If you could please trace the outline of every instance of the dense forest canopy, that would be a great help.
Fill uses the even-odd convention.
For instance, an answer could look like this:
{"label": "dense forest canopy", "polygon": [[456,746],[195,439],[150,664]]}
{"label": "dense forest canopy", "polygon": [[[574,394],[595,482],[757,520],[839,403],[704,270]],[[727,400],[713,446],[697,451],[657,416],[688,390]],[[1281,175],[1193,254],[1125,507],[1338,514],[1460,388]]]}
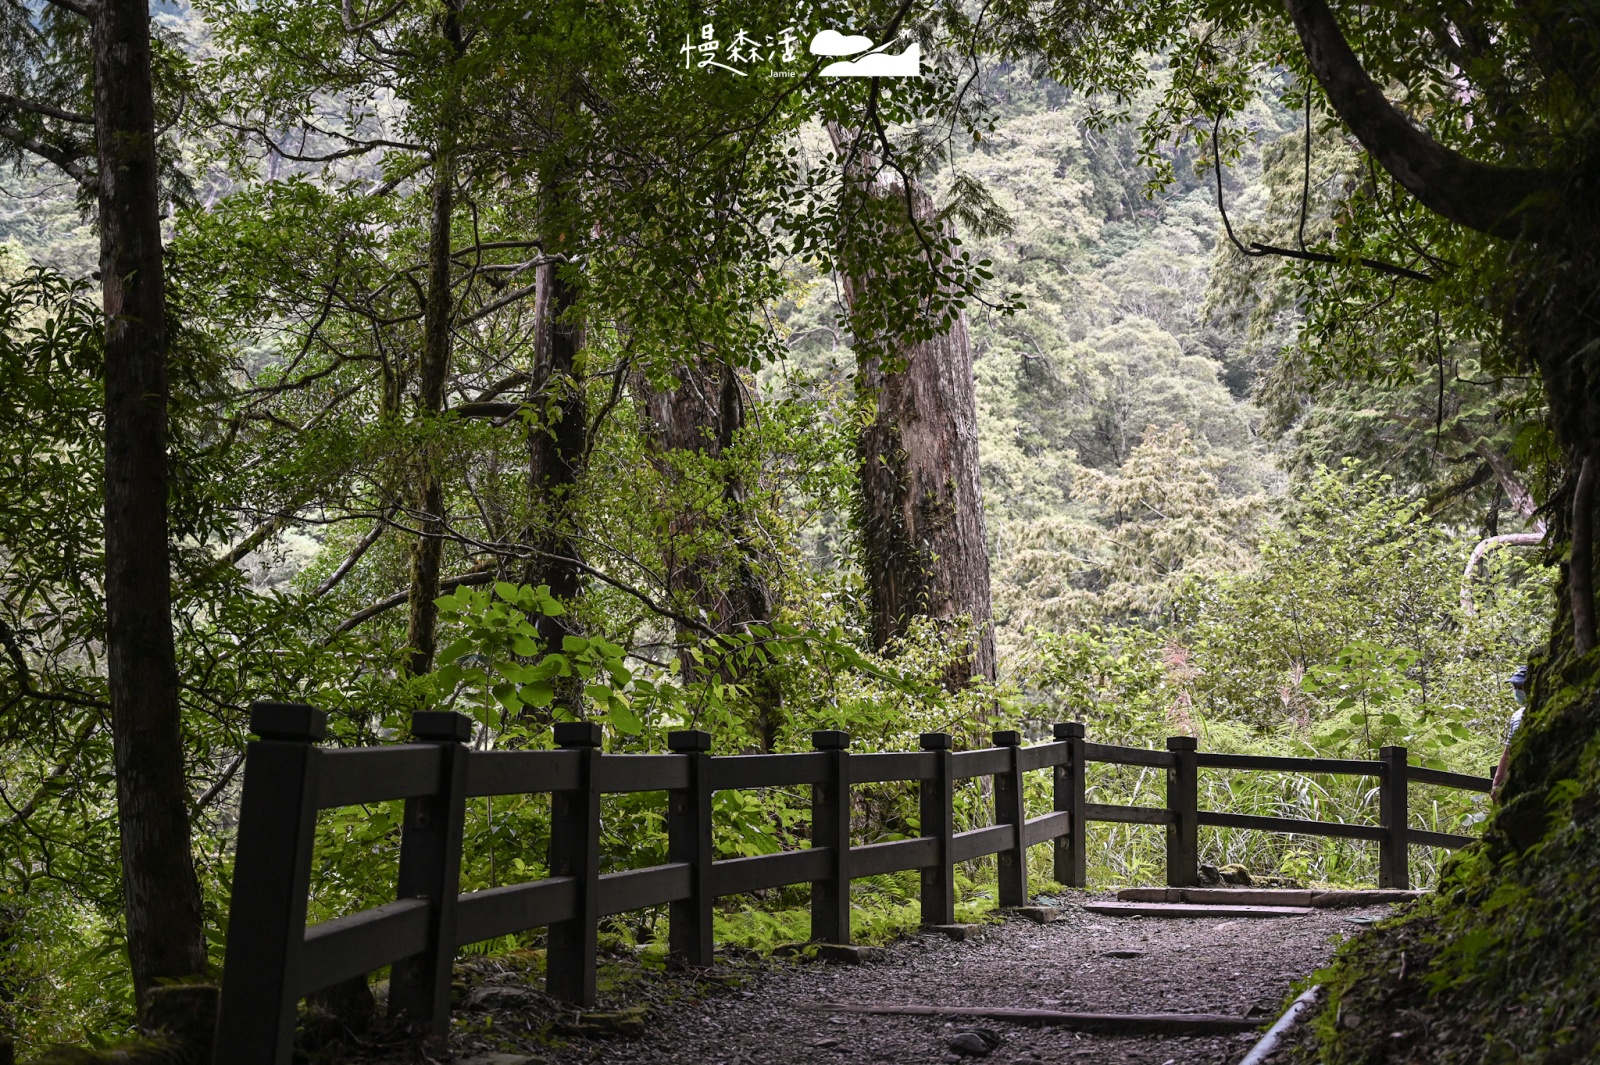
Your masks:
{"label": "dense forest canopy", "polygon": [[[151,988],[215,976],[222,951],[248,704],[262,697],[327,709],[332,744],[403,739],[414,709],[470,714],[478,747],[548,747],[552,721],[600,721],[610,751],[661,751],[671,729],[707,728],[719,753],[801,749],[814,728],[848,729],[861,749],[914,749],[918,735],[1086,721],[1093,737],[1145,746],[1184,733],[1217,750],[1366,756],[1395,743],[1426,764],[1480,775],[1501,756],[1511,668],[1533,662],[1533,701],[1500,802],[1441,798],[1429,827],[1486,833],[1458,859],[1417,850],[1436,897],[1340,955],[1319,1037],[1327,1061],[1471,1060],[1493,1015],[1545,1060],[1584,1060],[1600,1035],[1581,975],[1595,968],[1592,873],[1600,738],[1592,551],[1597,466],[1594,133],[1600,18],[1585,4],[1122,3],[603,5],[400,0],[392,5],[51,0],[0,7],[0,851],[0,1029],[30,1047],[122,1035],[148,1023]],[[326,917],[387,897],[398,808],[325,813],[311,911]],[[1373,856],[1362,844],[1206,830],[1203,856],[1327,885],[1370,880]],[[463,890],[540,876],[549,806],[500,801],[468,817]],[[717,852],[750,856],[804,845],[800,799],[777,791],[717,798]],[[919,48],[918,78],[831,78],[806,43],[830,27]],[[1372,794],[1267,779],[1207,796],[1218,809],[1371,816]],[[609,798],[603,860],[621,867],[665,859],[660,814]],[[1094,836],[1093,876],[1118,883],[1148,877],[1155,836],[1120,824]],[[718,936],[760,947],[792,930],[798,899],[719,914]],[[858,819],[869,841],[915,831],[903,797],[862,789]],[[889,930],[905,923],[916,885],[874,877],[854,900]],[[617,930],[647,952],[666,942],[655,923]],[[1143,776],[1110,774],[1104,795],[1137,795]],[[1423,1034],[1453,1017],[1464,1035],[1428,1045]],[[990,870],[972,862],[965,888],[975,901]]]}

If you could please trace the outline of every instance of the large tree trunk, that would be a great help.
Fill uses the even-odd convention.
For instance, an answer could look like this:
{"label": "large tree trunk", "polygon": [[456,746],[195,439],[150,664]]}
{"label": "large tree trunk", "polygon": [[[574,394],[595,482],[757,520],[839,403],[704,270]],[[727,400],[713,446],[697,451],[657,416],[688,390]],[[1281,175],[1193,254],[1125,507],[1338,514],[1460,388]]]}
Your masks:
{"label": "large tree trunk", "polygon": [[[452,224],[457,166],[452,115],[447,106],[433,164],[428,252],[428,282],[425,294],[422,344],[418,367],[418,417],[436,423],[444,407],[444,393],[451,360],[453,301],[451,287]],[[437,604],[445,528],[443,472],[437,440],[426,439],[415,472],[413,507],[420,534],[412,547],[408,597],[409,613],[407,639],[410,673],[417,676],[431,671],[437,644]],[[458,2],[446,3],[442,32],[455,57],[463,52]]]}
{"label": "large tree trunk", "polygon": [[[747,486],[731,466],[720,473],[720,520],[710,529],[706,517],[712,500],[689,501],[671,518],[669,540],[663,561],[669,589],[679,610],[687,608],[717,633],[736,633],[751,624],[771,621],[772,599],[756,565],[758,553],[750,532],[747,510]],[[726,456],[745,420],[744,383],[735,367],[720,364],[679,367],[677,388],[658,390],[641,381],[649,433],[657,448],[657,468],[670,477],[677,475],[670,457],[672,452],[698,453],[714,460]],[[774,750],[781,725],[782,693],[772,669],[754,667],[742,670],[725,666],[717,672],[722,679],[745,685],[757,716],[753,724],[763,752]],[[702,680],[688,652],[705,634],[679,622],[676,627],[684,680]],[[723,563],[731,545],[732,572]]]}
{"label": "large tree trunk", "polygon": [[94,86],[103,300],[107,321],[105,360],[105,551],[106,637],[128,946],[135,988],[142,1009],[147,991],[159,981],[202,974],[206,960],[199,886],[193,866],[172,624],[167,513],[167,334],[152,87],[148,8],[145,0],[101,0],[93,21]]}
{"label": "large tree trunk", "polygon": [[[894,284],[893,266],[854,260],[848,253],[842,256],[843,286],[858,338],[857,389],[875,413],[858,437],[860,526],[871,602],[873,638],[880,647],[905,634],[913,616],[927,616],[947,623],[964,616],[977,626],[971,652],[953,659],[945,670],[944,684],[954,691],[976,677],[993,682],[997,674],[980,476],[972,357],[964,313],[958,314],[947,332],[913,345],[861,334],[859,307],[869,286]],[[872,176],[870,157],[860,154],[847,175],[847,194],[892,202],[893,210],[878,215],[910,229],[912,216],[925,232],[942,232],[931,197],[915,181],[908,191],[899,181]],[[851,148],[844,131],[830,128],[837,153],[848,157]]]}
{"label": "large tree trunk", "polygon": [[[572,316],[580,294],[570,263],[548,261],[537,267],[535,303],[535,362],[529,389],[530,402],[539,414],[528,422],[528,476],[531,520],[524,539],[532,549],[523,574],[526,583],[547,585],[555,597],[569,604],[582,592],[581,550],[573,533],[572,503],[584,460],[587,430],[587,403],[582,377],[583,328]],[[555,259],[568,249],[561,226],[566,220],[561,182],[545,183],[545,217],[561,235],[546,242],[545,259]],[[571,624],[571,614],[555,617],[541,616],[535,623],[547,646],[557,651]],[[557,686],[556,702],[571,713],[582,712],[582,694],[578,683]]]}

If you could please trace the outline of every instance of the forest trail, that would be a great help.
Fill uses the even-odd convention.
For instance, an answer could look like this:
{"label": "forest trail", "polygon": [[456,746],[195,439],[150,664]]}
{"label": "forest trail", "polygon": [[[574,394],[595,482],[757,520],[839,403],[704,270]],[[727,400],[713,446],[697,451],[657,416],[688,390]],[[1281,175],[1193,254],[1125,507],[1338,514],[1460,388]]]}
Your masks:
{"label": "forest trail", "polygon": [[[985,1027],[1002,1037],[985,1061],[1022,1065],[1057,1062],[1145,1065],[1234,1065],[1260,1036],[1258,1032],[1195,1036],[1119,1037],[969,1018],[870,1015],[806,1009],[819,1003],[1008,1007],[1096,1013],[1210,1013],[1259,1018],[1264,1025],[1279,1015],[1294,982],[1326,963],[1339,941],[1361,931],[1365,919],[1387,915],[1389,907],[1313,911],[1307,915],[1267,919],[1106,917],[1083,910],[1088,895],[1062,898],[1059,919],[1045,925],[1013,917],[962,943],[931,932],[900,940],[862,966],[773,961],[720,964],[708,982],[693,987],[669,975],[628,982],[626,992],[601,1006],[649,1006],[643,1037],[590,1040],[575,1036],[560,1049],[520,1042],[513,1033],[552,1018],[522,990],[492,1010],[460,1011],[456,1030],[484,1035],[454,1040],[457,1065],[535,1065],[542,1062],[625,1062],[646,1065],[791,1065],[819,1063],[960,1061],[946,1043],[961,1028]],[[494,993],[481,984],[472,997],[486,1007],[495,1002]],[[515,1000],[521,996],[529,1014],[519,1026]],[[525,1045],[527,1056],[505,1052]]]}

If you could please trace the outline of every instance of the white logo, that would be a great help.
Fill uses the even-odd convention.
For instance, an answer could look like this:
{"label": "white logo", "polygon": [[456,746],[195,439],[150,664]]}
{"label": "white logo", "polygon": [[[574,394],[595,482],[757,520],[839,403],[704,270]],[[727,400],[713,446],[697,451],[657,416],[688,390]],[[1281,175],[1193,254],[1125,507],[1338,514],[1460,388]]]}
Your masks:
{"label": "white logo", "polygon": [[920,77],[920,44],[914,41],[898,54],[887,54],[884,50],[896,43],[898,37],[875,47],[871,39],[860,35],[847,36],[833,29],[825,29],[814,36],[809,46],[810,54],[820,56],[849,56],[861,54],[858,58],[831,63],[819,72],[821,76],[840,77]]}

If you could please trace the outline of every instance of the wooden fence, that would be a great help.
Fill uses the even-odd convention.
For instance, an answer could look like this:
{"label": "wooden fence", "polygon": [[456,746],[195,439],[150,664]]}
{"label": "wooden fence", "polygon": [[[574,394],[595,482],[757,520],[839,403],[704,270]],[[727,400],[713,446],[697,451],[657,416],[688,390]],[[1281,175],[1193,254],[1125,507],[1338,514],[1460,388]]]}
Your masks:
{"label": "wooden fence", "polygon": [[[1095,821],[1166,826],[1168,885],[1192,886],[1198,873],[1198,829],[1205,826],[1331,836],[1377,841],[1381,887],[1408,887],[1408,846],[1459,847],[1472,838],[1411,828],[1406,824],[1409,781],[1487,792],[1489,780],[1408,765],[1405,748],[1384,747],[1378,761],[1200,753],[1192,737],[1170,737],[1165,752],[1087,742],[1082,723],[1056,724],[1053,741],[1026,747],[1016,731],[994,732],[992,748],[955,752],[950,734],[924,733],[918,752],[851,754],[845,731],[815,731],[812,753],[711,757],[709,733],[685,730],[669,734],[670,755],[606,755],[598,724],[556,723],[556,750],[470,751],[471,720],[454,712],[413,714],[413,744],[321,750],[325,715],[303,704],[257,703],[251,709],[252,740],[247,749],[216,1050],[215,1065],[287,1065],[299,999],[350,977],[391,965],[389,1008],[423,1031],[442,1035],[448,1028],[452,959],[460,946],[542,926],[547,928],[547,991],[577,1004],[592,1005],[595,994],[597,931],[599,918],[643,907],[669,905],[671,956],[682,965],[705,966],[712,962],[712,904],[719,897],[809,882],[813,940],[849,943],[851,879],[919,869],[922,921],[934,925],[954,922],[954,863],[996,854],[1000,907],[1027,903],[1027,848],[1051,842],[1057,882],[1084,886],[1086,826]],[[306,916],[316,815],[318,810],[404,799],[395,901],[307,928]],[[1199,769],[1366,775],[1380,780],[1380,824],[1355,825],[1198,810]],[[458,890],[465,812],[470,797],[552,793],[547,879],[461,894]],[[811,847],[766,856],[716,860],[712,844],[713,791],[807,785],[812,789]],[[667,792],[668,863],[600,876],[598,842],[602,793]],[[880,781],[917,782],[922,836],[860,847],[850,845],[850,787]],[[1131,807],[1086,802],[1086,769],[1091,762],[1165,769],[1165,806]],[[973,777],[993,777],[995,824],[965,832],[954,831],[954,784]],[[1053,772],[1053,812],[1028,818],[1024,806],[1023,774],[1040,769]]]}

